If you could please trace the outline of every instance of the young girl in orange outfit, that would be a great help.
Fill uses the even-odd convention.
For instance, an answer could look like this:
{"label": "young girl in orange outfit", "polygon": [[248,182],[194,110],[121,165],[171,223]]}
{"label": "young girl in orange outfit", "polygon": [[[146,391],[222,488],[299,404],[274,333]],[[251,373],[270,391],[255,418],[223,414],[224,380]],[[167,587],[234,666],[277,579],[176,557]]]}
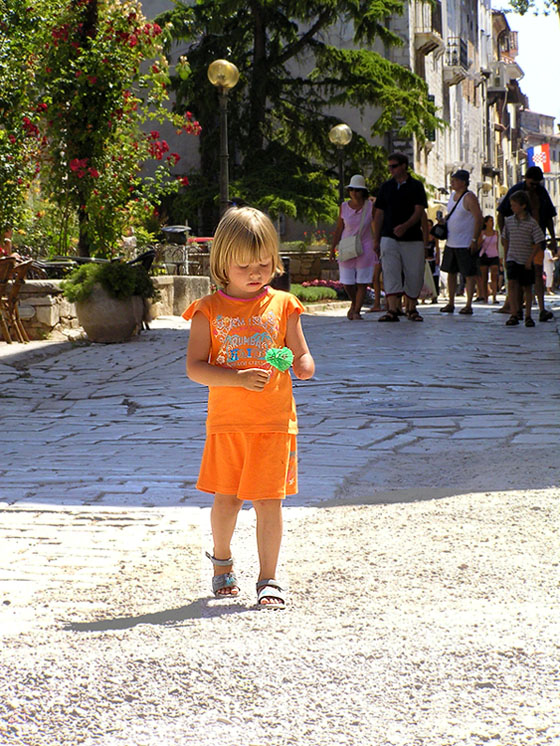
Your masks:
{"label": "young girl in orange outfit", "polygon": [[284,591],[275,579],[282,534],[282,498],[297,492],[296,414],[290,374],[275,369],[264,359],[268,349],[286,346],[293,352],[293,372],[300,379],[308,379],[314,374],[314,363],[303,333],[300,317],[304,307],[292,294],[270,288],[267,283],[283,270],[278,247],[278,236],[269,218],[252,207],[228,209],[217,227],[211,250],[210,267],[220,289],[190,305],[182,316],[192,321],[187,354],[187,374],[191,380],[209,387],[207,433],[197,488],[214,494],[211,519],[214,547],[213,555],[206,553],[214,565],[213,591],[216,596],[238,596],[239,588],[233,571],[230,544],[243,500],[251,500],[256,513],[256,532],[260,569],[257,585],[257,604],[262,607],[277,609],[286,607]]}

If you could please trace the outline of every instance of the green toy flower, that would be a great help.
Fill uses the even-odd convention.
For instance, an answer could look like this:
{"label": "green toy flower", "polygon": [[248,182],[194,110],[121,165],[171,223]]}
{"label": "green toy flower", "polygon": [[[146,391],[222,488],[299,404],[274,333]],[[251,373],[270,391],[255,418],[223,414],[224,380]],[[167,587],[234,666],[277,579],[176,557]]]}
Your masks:
{"label": "green toy flower", "polygon": [[265,360],[272,366],[283,372],[287,371],[293,363],[294,356],[292,351],[287,346],[282,348],[269,348],[265,355]]}

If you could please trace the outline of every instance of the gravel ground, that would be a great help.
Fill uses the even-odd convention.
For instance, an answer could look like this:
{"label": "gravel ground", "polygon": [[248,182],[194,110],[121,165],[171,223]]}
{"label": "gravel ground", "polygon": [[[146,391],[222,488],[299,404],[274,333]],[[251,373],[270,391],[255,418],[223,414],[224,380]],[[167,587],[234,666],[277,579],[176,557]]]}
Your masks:
{"label": "gravel ground", "polygon": [[308,746],[470,746],[488,744],[547,746],[560,743],[559,682],[558,489],[516,492],[483,492],[420,501],[340,504],[331,501],[327,507],[287,507],[282,573],[289,589],[289,608],[283,612],[260,611],[254,608],[255,555],[253,511],[243,509],[233,547],[243,592],[235,602],[212,599],[208,593],[211,569],[202,552],[210,545],[207,508],[132,509],[1,507],[14,555],[14,569],[26,582],[10,583],[10,595],[2,594],[2,654],[0,672],[0,743],[15,746],[121,745],[274,746],[297,744]]}

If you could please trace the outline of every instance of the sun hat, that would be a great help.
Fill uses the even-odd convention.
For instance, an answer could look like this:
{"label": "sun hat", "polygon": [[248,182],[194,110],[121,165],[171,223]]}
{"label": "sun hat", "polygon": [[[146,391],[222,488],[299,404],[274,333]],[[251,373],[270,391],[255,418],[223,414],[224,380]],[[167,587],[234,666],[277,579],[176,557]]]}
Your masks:
{"label": "sun hat", "polygon": [[452,174],[451,178],[457,178],[467,183],[468,184],[470,179],[470,175],[468,171],[463,169],[459,169]]}
{"label": "sun hat", "polygon": [[350,188],[367,190],[367,188],[364,177],[360,174],[356,174],[352,176],[350,183],[346,187],[347,189]]}

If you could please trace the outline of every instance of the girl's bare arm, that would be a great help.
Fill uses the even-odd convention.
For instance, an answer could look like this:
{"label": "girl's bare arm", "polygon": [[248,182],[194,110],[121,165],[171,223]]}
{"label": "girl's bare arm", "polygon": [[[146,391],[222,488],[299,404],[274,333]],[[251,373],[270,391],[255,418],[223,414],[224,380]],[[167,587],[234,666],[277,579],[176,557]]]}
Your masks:
{"label": "girl's bare arm", "polygon": [[315,371],[315,366],[314,361],[310,353],[303,331],[299,314],[293,312],[288,318],[286,336],[286,344],[292,351],[294,355],[294,359],[292,367],[297,378],[304,380],[311,378]]}
{"label": "girl's bare arm", "polygon": [[258,368],[243,369],[241,370],[213,365],[208,362],[211,345],[211,335],[209,321],[202,313],[196,312],[192,320],[187,352],[186,367],[187,376],[195,382],[208,386],[235,386],[244,388],[251,391],[262,391],[269,380],[271,372]]}

